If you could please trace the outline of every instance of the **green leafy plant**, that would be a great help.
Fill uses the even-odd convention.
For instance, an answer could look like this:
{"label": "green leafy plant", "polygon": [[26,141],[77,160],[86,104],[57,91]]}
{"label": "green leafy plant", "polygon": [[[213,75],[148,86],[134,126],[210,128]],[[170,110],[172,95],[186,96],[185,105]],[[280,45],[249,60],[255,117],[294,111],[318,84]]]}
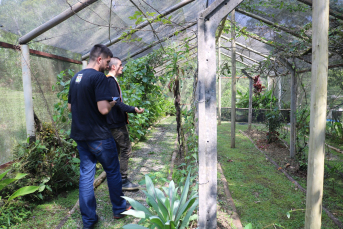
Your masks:
{"label": "green leafy plant", "polygon": [[279,134],[280,136],[279,130],[282,126],[283,120],[283,118],[278,108],[274,108],[273,110],[267,112],[266,117],[266,127],[268,128],[267,137],[268,143],[271,143],[277,141],[279,138]]}
{"label": "green leafy plant", "polygon": [[53,91],[57,90],[58,87],[59,89],[59,93],[58,91],[57,96],[60,101],[54,104],[54,110],[55,112],[53,116],[54,121],[57,123],[57,128],[61,129],[60,130],[60,133],[64,133],[65,131],[68,136],[70,134],[70,130],[71,114],[68,109],[68,96],[70,84],[70,79],[73,77],[74,73],[72,70],[68,69],[69,70],[61,71],[57,76],[57,80],[56,85],[53,85],[52,88]]}
{"label": "green leafy plant", "polygon": [[296,155],[295,155],[298,160],[299,164],[299,169],[305,171],[307,170],[307,156],[305,152],[305,148],[306,149],[308,145],[308,141],[307,137],[309,134],[310,115],[310,111],[309,106],[302,106],[297,109],[296,114],[296,121],[297,119],[296,126],[296,133],[297,131],[296,140]]}
{"label": "green leafy plant", "polygon": [[37,133],[37,141],[29,145],[24,144],[18,145],[14,151],[14,157],[16,161],[12,166],[13,170],[20,173],[25,173],[28,175],[9,188],[17,188],[17,186],[34,185],[39,186],[40,193],[35,196],[42,200],[44,196],[52,196],[69,188],[76,187],[78,186],[79,171],[79,162],[78,153],[75,142],[64,138],[64,136],[59,136],[64,139],[64,144],[61,146],[59,145],[51,124],[43,123],[42,131]]}
{"label": "green leafy plant", "polygon": [[[147,208],[140,203],[128,197],[123,197],[132,205],[135,210],[128,210],[122,214],[131,215],[141,219],[140,223],[147,222],[150,228],[157,228],[161,229],[168,228],[173,228],[182,229],[187,227],[191,219],[196,219],[196,215],[192,216],[193,212],[198,205],[197,193],[191,193],[191,197],[187,200],[190,184],[190,174],[187,178],[184,187],[181,187],[181,196],[178,195],[178,188],[176,188],[172,180],[169,184],[169,188],[163,187],[165,194],[159,189],[155,188],[150,177],[146,175],[145,177],[146,181],[147,191],[144,191],[147,203],[150,207],[150,209]],[[145,227],[133,224],[130,224],[123,226],[124,229],[147,228]]]}
{"label": "green leafy plant", "polygon": [[[15,198],[26,195],[36,192],[40,188],[37,186],[25,186],[20,188],[12,194],[9,196],[7,200],[2,199],[3,195],[1,191],[6,187],[12,183],[17,181],[25,177],[28,174],[19,173],[13,178],[2,179],[7,175],[7,174],[10,170],[11,169],[7,170],[1,174],[0,175],[0,202],[1,200],[5,202],[0,209],[0,224],[4,224],[4,220],[6,220],[7,225],[10,226],[11,224],[11,217],[16,217],[16,215],[12,213],[12,214],[7,211],[6,211],[9,207],[9,206]],[[3,212],[6,212],[7,219],[3,218]]]}

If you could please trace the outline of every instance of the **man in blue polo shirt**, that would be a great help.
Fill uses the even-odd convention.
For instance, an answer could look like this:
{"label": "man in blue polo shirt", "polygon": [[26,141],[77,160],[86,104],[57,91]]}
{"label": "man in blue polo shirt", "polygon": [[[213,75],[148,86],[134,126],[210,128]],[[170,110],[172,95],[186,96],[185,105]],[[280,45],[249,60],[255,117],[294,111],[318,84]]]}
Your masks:
{"label": "man in blue polo shirt", "polygon": [[71,133],[70,137],[76,141],[80,157],[79,202],[84,228],[93,228],[99,219],[96,213],[96,203],[93,186],[96,163],[98,160],[102,165],[107,175],[107,179],[114,218],[116,219],[124,217],[121,213],[132,208],[121,196],[123,196],[122,187],[122,181],[121,177],[117,151],[115,142],[108,127],[106,120],[106,116],[109,112],[116,102],[112,98],[109,89],[106,77],[103,72],[106,70],[113,54],[105,45],[95,45],[92,49],[90,53],[89,63],[86,68],[75,74],[75,76],[71,79],[68,100],[68,108],[72,113],[72,120]]}

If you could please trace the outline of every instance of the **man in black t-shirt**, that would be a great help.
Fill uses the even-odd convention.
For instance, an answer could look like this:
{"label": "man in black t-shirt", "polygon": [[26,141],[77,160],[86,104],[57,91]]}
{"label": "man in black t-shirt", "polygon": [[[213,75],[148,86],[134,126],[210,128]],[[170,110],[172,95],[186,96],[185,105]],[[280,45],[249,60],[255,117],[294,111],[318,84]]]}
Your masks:
{"label": "man in black t-shirt", "polygon": [[70,137],[76,141],[80,157],[79,200],[83,223],[84,228],[93,228],[99,219],[96,213],[96,202],[94,194],[93,184],[95,172],[96,162],[99,161],[102,165],[107,175],[107,179],[114,218],[116,219],[124,217],[121,213],[132,208],[121,196],[123,196],[121,185],[122,182],[119,167],[118,155],[115,142],[107,125],[106,116],[109,112],[116,102],[113,99],[110,93],[106,77],[103,72],[107,69],[108,65],[113,54],[105,45],[95,45],[91,50],[88,67],[80,71],[71,79],[68,100],[68,108],[72,113],[72,120],[71,133]]}

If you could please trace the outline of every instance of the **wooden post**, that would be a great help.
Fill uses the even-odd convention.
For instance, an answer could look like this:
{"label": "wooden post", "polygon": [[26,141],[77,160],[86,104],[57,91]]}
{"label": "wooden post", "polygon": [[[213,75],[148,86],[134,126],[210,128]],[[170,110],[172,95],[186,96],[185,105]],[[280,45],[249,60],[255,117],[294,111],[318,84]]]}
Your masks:
{"label": "wooden post", "polygon": [[290,157],[293,158],[294,158],[296,149],[295,150],[296,136],[296,102],[297,94],[296,96],[297,91],[296,74],[296,73],[295,69],[292,69],[291,74],[291,105],[290,124],[291,124],[290,129],[291,127],[290,136]]}
{"label": "wooden post", "polygon": [[216,96],[216,59],[215,34],[220,21],[229,13],[243,1],[241,0],[216,0],[207,8],[198,15],[198,92],[198,111],[199,133],[198,137],[199,165],[199,213],[198,225],[199,229],[209,228],[210,229],[215,229],[217,226],[217,142],[217,114],[216,109],[217,105]]}
{"label": "wooden post", "polygon": [[248,128],[249,132],[251,130],[252,118],[252,100],[253,88],[252,90],[253,86],[253,79],[251,78],[249,78],[249,107],[248,122]]}
{"label": "wooden post", "polygon": [[313,29],[312,44],[312,64],[311,91],[310,129],[308,163],[306,204],[305,223],[305,229],[321,229],[321,224],[322,202],[323,192],[325,148],[326,111],[327,103],[327,88],[328,66],[328,39],[329,17],[329,0],[313,0],[313,7],[312,25]]}
{"label": "wooden post", "polygon": [[222,92],[221,83],[221,78],[220,67],[221,57],[220,59],[221,55],[220,49],[221,41],[220,37],[219,35],[218,42],[218,46],[217,44],[218,50],[218,72],[219,70],[218,75],[219,75],[218,84],[218,125],[221,125],[221,96]]}
{"label": "wooden post", "polygon": [[281,81],[282,79],[280,75],[278,78],[278,106],[279,110],[282,109],[281,104],[282,90],[282,83]]}
{"label": "wooden post", "polygon": [[86,68],[88,63],[86,62],[88,61],[84,60],[82,62],[82,69],[85,69]]}
{"label": "wooden post", "polygon": [[30,56],[29,49],[28,45],[24,44],[26,45],[21,45],[21,62],[22,68],[23,88],[24,92],[25,112],[27,136],[28,138],[29,136],[30,143],[36,141],[35,136],[34,115],[33,107],[32,92],[31,73],[30,66]]}
{"label": "wooden post", "polygon": [[236,53],[235,34],[235,11],[234,9],[231,13],[231,21],[232,25],[231,30],[231,45],[232,59],[231,57],[232,63],[232,81],[231,88],[232,92],[231,105],[231,148],[235,148],[235,135],[236,109]]}

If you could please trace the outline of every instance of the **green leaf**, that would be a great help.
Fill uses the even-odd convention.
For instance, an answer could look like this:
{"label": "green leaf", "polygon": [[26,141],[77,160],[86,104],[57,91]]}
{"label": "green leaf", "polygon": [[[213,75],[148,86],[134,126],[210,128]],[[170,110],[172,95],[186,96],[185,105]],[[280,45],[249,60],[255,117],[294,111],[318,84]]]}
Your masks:
{"label": "green leaf", "polygon": [[78,164],[80,163],[80,159],[78,158],[72,158],[72,162]]}
{"label": "green leaf", "polygon": [[125,225],[121,228],[128,229],[148,229],[150,228],[146,228],[146,227],[135,224],[128,224],[126,225]]}
{"label": "green leaf", "polygon": [[159,217],[155,216],[152,216],[150,217],[149,218],[151,223],[155,224],[158,228],[162,229],[166,228],[164,227],[164,223]]}
{"label": "green leaf", "polygon": [[186,215],[183,220],[181,225],[179,229],[183,229],[187,227],[185,226],[188,226],[189,222],[189,219],[192,214],[197,206],[198,206],[198,198],[189,209]]}
{"label": "green leaf", "polygon": [[287,218],[290,218],[290,212],[287,212]]}
{"label": "green leaf", "polygon": [[245,229],[252,229],[252,224],[250,223],[243,228]]}
{"label": "green leaf", "polygon": [[34,192],[38,190],[40,188],[37,186],[26,186],[24,187],[23,187],[19,189],[14,193],[12,194],[8,200],[9,201],[17,197],[26,195]]}
{"label": "green leaf", "polygon": [[0,191],[8,185],[13,182],[17,180],[15,179],[4,179],[6,180],[1,180],[0,183]]}
{"label": "green leaf", "polygon": [[172,229],[176,229],[174,221],[169,221],[165,223],[166,226],[170,226],[167,228]]}
{"label": "green leaf", "polygon": [[3,177],[12,169],[9,169],[7,170],[1,174],[0,175],[0,180],[4,178]]}
{"label": "green leaf", "polygon": [[146,218],[145,212],[143,211],[134,210],[130,209],[131,210],[125,211],[122,213],[120,214],[131,215],[137,218]]}
{"label": "green leaf", "polygon": [[140,203],[129,197],[124,196],[121,198],[123,198],[128,201],[135,210],[142,211],[146,214],[146,217],[150,217],[152,215],[151,211],[146,208],[145,206]]}

